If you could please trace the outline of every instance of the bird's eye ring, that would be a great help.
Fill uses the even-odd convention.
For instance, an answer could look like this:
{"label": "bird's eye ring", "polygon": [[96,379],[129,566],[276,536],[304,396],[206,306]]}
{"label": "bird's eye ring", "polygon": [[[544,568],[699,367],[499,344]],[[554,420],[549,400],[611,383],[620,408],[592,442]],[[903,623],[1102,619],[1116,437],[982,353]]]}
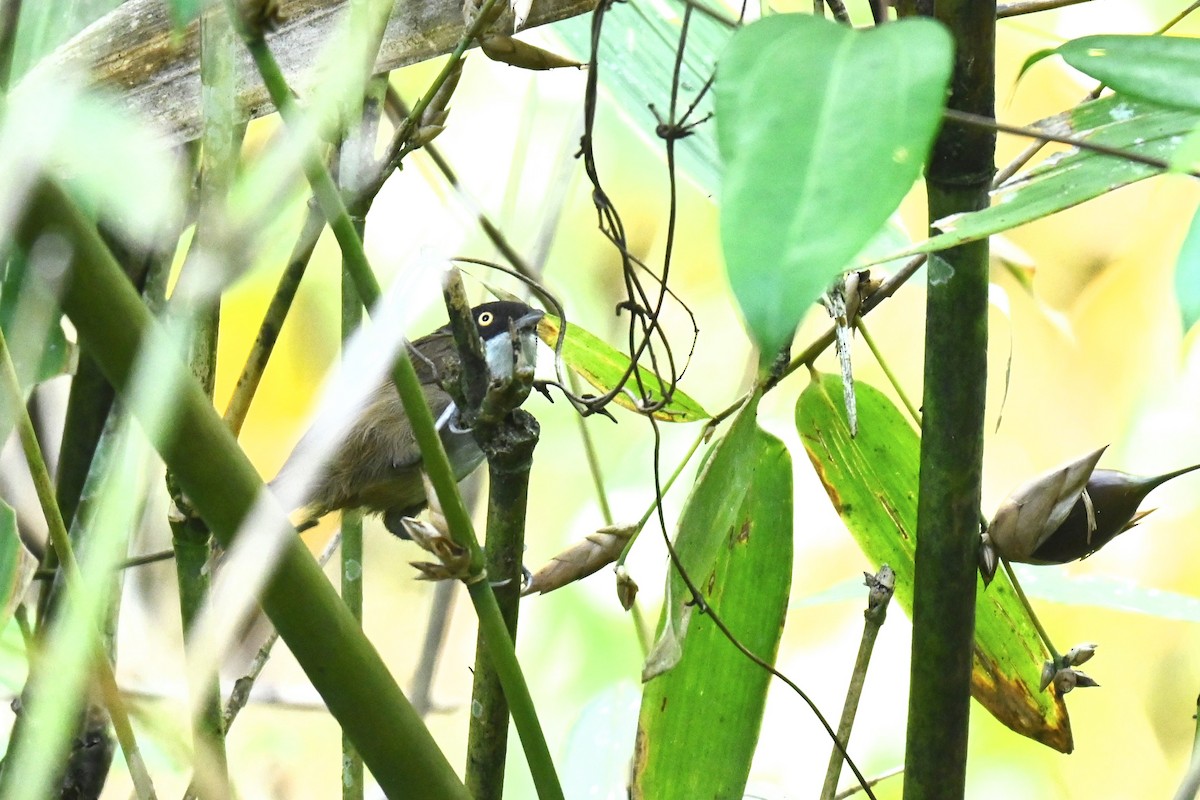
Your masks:
{"label": "bird's eye ring", "polygon": [[492,312],[488,311],[483,311],[479,316],[477,321],[480,326],[489,326],[494,320],[494,316]]}

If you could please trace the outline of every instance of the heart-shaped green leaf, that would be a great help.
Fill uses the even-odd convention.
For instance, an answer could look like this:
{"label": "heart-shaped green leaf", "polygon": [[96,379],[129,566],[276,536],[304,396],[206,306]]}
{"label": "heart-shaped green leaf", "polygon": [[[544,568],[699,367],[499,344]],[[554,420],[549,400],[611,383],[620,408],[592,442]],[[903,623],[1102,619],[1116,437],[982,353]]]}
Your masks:
{"label": "heart-shaped green leaf", "polygon": [[[796,408],[796,425],[809,456],[830,497],[852,535],[875,566],[886,563],[896,572],[896,599],[911,616],[914,569],[920,439],[896,406],[878,390],[859,381],[856,386],[860,428],[858,437],[851,439],[842,402],[841,377],[825,373],[802,392]],[[1069,719],[1060,695],[1039,691],[1040,671],[1046,655],[1032,622],[1003,572],[984,591],[981,584],[976,601],[976,642],[971,694],[996,718],[1011,729],[1064,753],[1073,748]]]}
{"label": "heart-shaped green leaf", "polygon": [[[627,371],[630,361],[628,357],[572,322],[568,327],[562,350],[562,358],[568,367],[601,392],[605,394],[619,383]],[[711,416],[696,402],[676,387],[670,396],[670,401],[652,414],[655,418],[667,422],[689,422],[707,419]],[[547,313],[538,325],[538,335],[548,346],[555,347],[562,320]],[[652,402],[662,397],[663,384],[654,373],[639,366],[638,372]],[[614,396],[614,402],[631,410],[639,410],[629,394],[622,392]],[[631,377],[627,385],[636,387],[636,383]]]}
{"label": "heart-shaped green leaf", "polygon": [[952,39],[936,21],[914,18],[862,32],[817,17],[779,13],[738,30],[720,61],[714,88],[719,150],[725,165],[720,226],[727,273],[747,324],[767,363],[790,341],[800,320],[836,276],[882,227],[919,175],[938,127],[952,61]]}

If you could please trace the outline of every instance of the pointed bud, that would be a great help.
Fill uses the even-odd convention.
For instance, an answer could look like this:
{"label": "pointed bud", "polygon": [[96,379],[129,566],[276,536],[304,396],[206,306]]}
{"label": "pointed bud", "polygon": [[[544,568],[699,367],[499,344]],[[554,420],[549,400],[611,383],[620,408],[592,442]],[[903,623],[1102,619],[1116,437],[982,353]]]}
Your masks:
{"label": "pointed bud", "polygon": [[1075,682],[1076,688],[1092,688],[1099,687],[1100,684],[1084,672],[1077,669],[1073,671],[1075,675]]}
{"label": "pointed bud", "polygon": [[1075,688],[1077,680],[1077,675],[1074,670],[1067,668],[1058,671],[1054,676],[1053,682],[1056,692],[1060,695],[1065,695]]}
{"label": "pointed bud", "polygon": [[1114,470],[1094,470],[1087,483],[1086,496],[1091,504],[1077,503],[1063,523],[1032,553],[1033,563],[1063,563],[1091,555],[1118,535],[1132,527],[1148,512],[1139,512],[1138,507],[1150,492],[1163,483],[1200,467],[1195,465],[1183,469],[1154,476],[1138,476]]}
{"label": "pointed bud", "polygon": [[489,59],[528,70],[544,70],[567,67],[582,68],[583,65],[579,62],[511,37],[497,34],[483,36],[480,42],[480,48]]}
{"label": "pointed bud", "polygon": [[1057,671],[1053,660],[1048,659],[1044,662],[1041,674],[1039,686],[1039,691],[1045,691],[1054,679]]}
{"label": "pointed bud", "polygon": [[994,578],[999,564],[999,556],[988,533],[984,532],[981,537],[978,555],[979,569],[986,589]]}
{"label": "pointed bud", "polygon": [[623,565],[615,568],[616,580],[616,585],[618,598],[624,610],[629,611],[635,602],[639,587],[629,574]]}
{"label": "pointed bud", "polygon": [[1101,448],[1079,459],[1042,474],[1015,490],[1001,505],[988,528],[991,544],[1002,557],[1010,561],[1038,564],[1061,563],[1086,557],[1135,524],[1146,512],[1138,512],[1138,507],[1150,491],[1168,480],[1199,468],[1200,464],[1152,477],[1137,476],[1113,470],[1098,470],[1094,468],[1105,448]]}
{"label": "pointed bud", "polygon": [[1105,448],[1100,448],[1090,454],[1041,474],[1019,487],[1002,502],[988,528],[990,538],[999,555],[1010,561],[1027,562],[1045,539],[1061,525],[1078,501],[1087,482]]}
{"label": "pointed bud", "polygon": [[1064,656],[1064,663],[1071,666],[1078,666],[1090,660],[1094,655],[1098,645],[1094,643],[1084,643],[1071,648]]}

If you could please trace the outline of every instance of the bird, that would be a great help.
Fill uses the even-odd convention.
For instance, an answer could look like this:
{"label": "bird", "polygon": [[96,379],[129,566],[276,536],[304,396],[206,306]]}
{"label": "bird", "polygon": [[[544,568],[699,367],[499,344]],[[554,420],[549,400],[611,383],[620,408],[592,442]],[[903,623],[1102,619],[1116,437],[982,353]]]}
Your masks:
{"label": "bird", "polygon": [[1116,470],[1094,468],[1105,448],[1101,448],[1074,461],[1037,476],[1017,489],[1003,502],[986,530],[981,559],[985,580],[996,570],[994,558],[988,565],[988,549],[1009,561],[1034,564],[1060,564],[1089,557],[1121,533],[1135,526],[1150,511],[1139,511],[1140,504],[1152,490],[1166,482],[1200,468],[1198,464],[1152,476],[1140,476]]}
{"label": "bird", "polygon": [[[395,387],[390,379],[375,390],[309,492],[298,529],[305,530],[330,511],[360,507],[370,513],[382,513],[385,528],[404,539],[408,537],[400,520],[417,515],[428,504],[422,474],[422,459],[412,426]],[[410,356],[425,398],[435,419],[456,480],[462,481],[482,463],[484,456],[470,431],[456,424],[457,409],[440,382],[457,379],[461,360],[448,324],[409,343]],[[497,301],[478,305],[470,310],[483,344],[491,378],[511,376],[516,359],[533,366],[536,356],[536,328],[544,313],[518,301]],[[272,483],[279,480],[305,449],[303,437]],[[516,332],[515,345],[509,331]]]}

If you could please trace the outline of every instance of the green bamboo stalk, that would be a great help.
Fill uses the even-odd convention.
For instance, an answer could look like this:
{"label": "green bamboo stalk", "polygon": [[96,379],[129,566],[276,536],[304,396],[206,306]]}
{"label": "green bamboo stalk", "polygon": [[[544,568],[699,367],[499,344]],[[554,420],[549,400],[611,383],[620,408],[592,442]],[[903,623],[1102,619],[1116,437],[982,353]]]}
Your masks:
{"label": "green bamboo stalk", "polygon": [[[222,211],[239,159],[243,129],[237,122],[235,40],[229,18],[222,11],[219,0],[206,0],[200,22],[200,71],[203,120],[199,169],[199,208],[196,230],[183,271],[190,274],[207,266],[195,257],[218,246],[222,236]],[[184,799],[227,797],[231,793],[219,677],[214,673],[201,685],[192,685],[189,691],[204,699],[192,705],[193,779]],[[189,635],[210,592],[211,533],[203,520],[195,514],[182,493],[173,491],[176,507],[185,513],[171,522],[185,646],[191,648]],[[220,312],[219,297],[194,311],[190,349],[191,369],[207,398],[211,401],[214,393]]]}
{"label": "green bamboo stalk", "polygon": [[[264,608],[334,716],[350,735],[385,794],[419,800],[451,800],[467,797],[461,782],[330,585],[298,538],[286,538],[278,564],[260,599]],[[61,302],[85,346],[90,346],[107,378],[123,393],[129,390],[133,365],[141,344],[161,340],[162,334],[87,221],[57,186],[45,182],[37,188],[18,229],[18,243],[27,246],[44,232],[52,229],[72,243],[72,259]],[[172,426],[151,426],[146,433],[218,540],[227,547],[262,489],[262,481],[180,361],[165,357],[161,364],[161,384],[179,387],[174,400]],[[270,525],[288,527],[284,512],[267,497],[264,513]],[[133,413],[144,417],[145,409],[134,405]]]}
{"label": "green bamboo stalk", "polygon": [[22,396],[21,390],[4,335],[0,331],[0,387],[4,416],[14,418],[36,492],[47,520],[51,541],[64,571],[68,588],[65,606],[51,634],[49,646],[41,653],[30,682],[34,720],[9,752],[0,781],[0,795],[17,798],[46,796],[60,769],[60,756],[67,747],[69,735],[83,702],[83,689],[87,684],[89,660],[107,702],[139,799],[154,798],[154,790],[136,742],[127,712],[117,692],[111,663],[98,632],[115,584],[108,564],[118,560],[128,526],[101,531],[108,534],[91,543],[90,570],[85,577],[76,561],[65,524],[55,498],[53,485]]}
{"label": "green bamboo stalk", "polygon": [[[360,120],[340,146],[339,175],[344,197],[359,194],[357,190],[370,172],[382,101],[387,85],[387,76],[375,76],[368,83],[366,97],[360,109],[354,109],[352,116]],[[358,509],[347,509],[341,514],[340,582],[342,598],[350,612],[361,625],[363,618],[363,575],[365,565],[363,547],[363,515]],[[342,800],[362,800],[364,793],[364,767],[361,757],[343,731],[342,742]],[[349,271],[343,266],[341,294],[341,335],[344,343],[362,324],[363,306]],[[353,224],[359,239],[363,238],[366,225],[366,214],[373,198],[363,192],[357,200],[348,204]]]}
{"label": "green bamboo stalk", "polygon": [[[913,637],[904,796],[907,800],[957,799],[964,797],[972,667],[987,364],[988,243],[982,240],[931,256],[927,268],[928,281],[917,541],[913,609]],[[995,133],[946,122],[935,144],[927,171],[929,220],[986,207],[994,169]],[[933,5],[936,18],[948,27],[956,42],[956,59],[948,107],[990,116],[994,115],[995,1],[944,0]]]}
{"label": "green bamboo stalk", "polygon": [[22,0],[8,0],[0,5],[0,93],[7,94],[11,80],[11,76],[18,23],[20,18],[22,4]]}
{"label": "green bamboo stalk", "polygon": [[[102,478],[92,464],[109,463],[103,453],[114,445],[113,391],[86,349],[81,349],[79,362],[71,383],[56,473],[56,497],[73,548],[85,547],[86,526],[76,525],[75,520],[86,492],[85,487],[95,486]],[[63,786],[99,793],[108,774],[115,749],[114,733],[101,698],[91,698],[81,714],[72,752],[64,771]],[[43,562],[43,568],[58,576],[39,594],[39,618],[43,625],[55,614],[66,586],[59,573],[56,552],[50,547]],[[121,264],[135,285],[142,285],[149,273],[160,260],[155,256],[124,251]],[[102,626],[103,645],[109,661],[116,662],[116,633],[120,594],[116,590]],[[23,721],[17,720],[12,737],[17,740],[22,734]]]}
{"label": "green bamboo stalk", "polygon": [[[489,484],[486,563],[487,577],[494,585],[494,595],[510,637],[515,643],[520,603],[529,479],[534,448],[538,442],[539,426],[530,414],[517,408],[483,443],[489,469]],[[499,800],[503,795],[509,724],[509,709],[500,679],[488,650],[488,642],[481,631],[477,640],[467,752],[466,785],[475,800]]]}

